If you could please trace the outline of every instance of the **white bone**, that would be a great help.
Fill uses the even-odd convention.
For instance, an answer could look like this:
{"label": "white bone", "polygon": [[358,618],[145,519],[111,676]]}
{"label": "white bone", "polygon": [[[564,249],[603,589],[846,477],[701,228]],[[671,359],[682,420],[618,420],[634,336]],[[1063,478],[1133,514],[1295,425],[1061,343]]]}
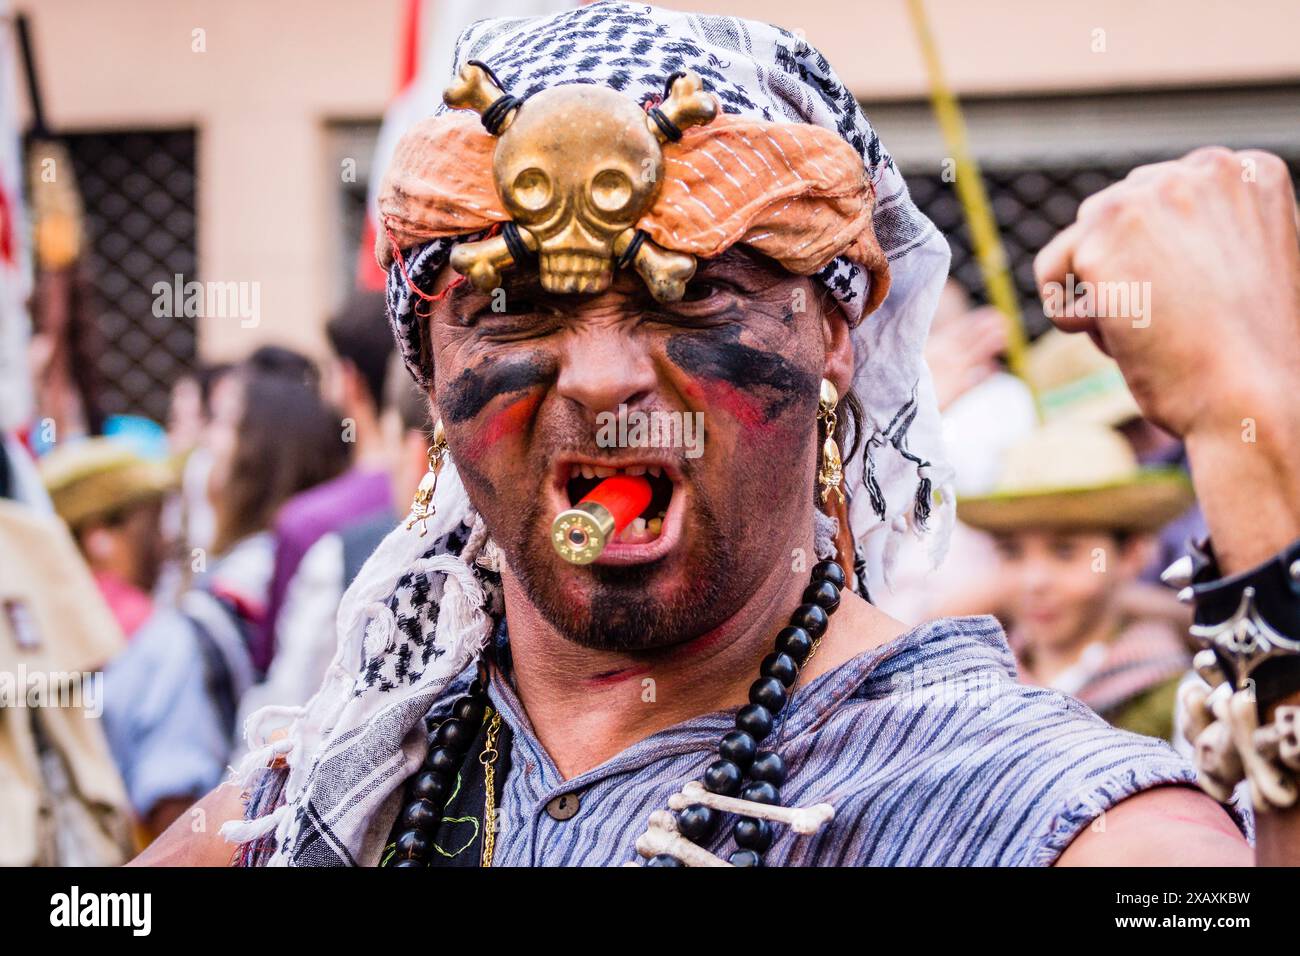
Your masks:
{"label": "white bone", "polygon": [[1267,759],[1278,762],[1294,770],[1300,770],[1300,707],[1277,707],[1273,723],[1259,728],[1254,734],[1254,744],[1259,753]]}
{"label": "white bone", "polygon": [[834,808],[826,802],[803,808],[776,806],[710,793],[699,781],[691,781],[685,785],[680,793],[672,796],[669,801],[669,807],[675,811],[697,804],[720,811],[780,823],[788,826],[797,833],[806,835],[814,833],[834,818]]}
{"label": "white bone", "polygon": [[1210,795],[1219,802],[1228,802],[1231,798],[1235,784],[1243,778],[1244,770],[1234,746],[1230,729],[1223,721],[1214,721],[1198,733],[1194,741],[1194,759],[1198,773],[1198,784]]}
{"label": "white bone", "polygon": [[1178,690],[1178,705],[1184,715],[1182,732],[1187,742],[1195,747],[1199,736],[1215,719],[1208,703],[1212,688],[1202,681],[1191,681],[1180,686]]}
{"label": "white bone", "polygon": [[659,810],[651,814],[647,831],[636,840],[636,849],[643,857],[650,858],[660,854],[666,854],[677,859],[689,867],[732,867],[729,863],[687,839],[678,832],[675,816],[667,811]]}
{"label": "white bone", "polygon": [[1253,802],[1257,811],[1266,811],[1271,808],[1284,809],[1295,805],[1299,792],[1296,781],[1258,751],[1255,745],[1255,733],[1259,728],[1256,703],[1253,693],[1248,689],[1238,691],[1224,706],[1215,708],[1221,719],[1227,722],[1252,792]]}

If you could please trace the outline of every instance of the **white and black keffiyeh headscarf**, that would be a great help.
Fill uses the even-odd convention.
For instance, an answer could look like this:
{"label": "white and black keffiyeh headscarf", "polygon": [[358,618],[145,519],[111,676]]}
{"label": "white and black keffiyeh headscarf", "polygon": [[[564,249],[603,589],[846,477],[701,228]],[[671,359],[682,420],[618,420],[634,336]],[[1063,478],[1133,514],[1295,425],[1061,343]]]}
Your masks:
{"label": "white and black keffiyeh headscarf", "polygon": [[[643,101],[661,93],[666,78],[679,69],[692,70],[719,99],[725,112],[768,121],[815,124],[834,131],[857,150],[876,189],[873,231],[891,266],[891,290],[879,309],[862,317],[868,275],[861,265],[835,259],[816,275],[841,304],[854,328],[855,390],[865,411],[859,453],[845,465],[852,531],[861,544],[883,533],[886,563],[901,535],[931,530],[935,557],[943,553],[953,506],[950,471],[942,459],[938,411],[921,351],[948,268],[948,244],[911,200],[903,178],[855,101],[820,52],[795,35],[774,26],[730,17],[695,15],[605,0],[554,16],[480,20],[456,41],[455,70],[471,59],[488,63],[509,93],[520,98],[566,83],[601,84]],[[261,858],[273,865],[376,864],[405,779],[416,770],[426,750],[421,718],[484,645],[501,604],[495,576],[475,565],[487,535],[452,467],[440,479],[430,537],[422,539],[400,527],[377,549],[345,596],[339,611],[339,648],[321,691],[303,708],[271,708],[250,719],[245,779],[259,782],[247,820],[222,829],[236,842],[260,840]],[[414,285],[426,294],[454,244],[472,237],[434,240],[406,251],[389,272],[387,299],[394,332],[407,366],[422,386],[430,384]],[[265,730],[277,722],[290,725],[287,737],[266,744]],[[282,769],[262,772],[272,757]]]}

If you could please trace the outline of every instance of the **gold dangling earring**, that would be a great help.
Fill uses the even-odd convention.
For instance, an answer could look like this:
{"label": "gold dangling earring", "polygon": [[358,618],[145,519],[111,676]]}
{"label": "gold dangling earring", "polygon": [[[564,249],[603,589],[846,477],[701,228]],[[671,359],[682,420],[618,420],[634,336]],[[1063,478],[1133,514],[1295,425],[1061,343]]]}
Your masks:
{"label": "gold dangling earring", "polygon": [[440,418],[435,424],[432,444],[427,451],[428,469],[417,488],[406,525],[408,531],[417,523],[421,524],[420,536],[427,534],[427,520],[435,515],[434,499],[438,477],[448,454],[448,447],[442,422]]}
{"label": "gold dangling earring", "polygon": [[836,411],[839,399],[837,389],[828,379],[822,379],[820,391],[818,415],[819,422],[824,425],[826,437],[822,447],[820,468],[818,474],[818,481],[821,488],[820,500],[824,506],[833,492],[841,505],[846,501],[841,486],[843,478],[843,469],[840,451],[834,437],[837,421]]}

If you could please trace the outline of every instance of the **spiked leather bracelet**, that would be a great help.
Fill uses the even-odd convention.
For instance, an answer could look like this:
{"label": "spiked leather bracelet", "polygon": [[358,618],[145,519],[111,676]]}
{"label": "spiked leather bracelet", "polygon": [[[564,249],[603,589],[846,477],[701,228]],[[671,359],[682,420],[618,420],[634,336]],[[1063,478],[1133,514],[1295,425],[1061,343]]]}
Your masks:
{"label": "spiked leather bracelet", "polygon": [[[1180,599],[1194,603],[1195,611],[1191,635],[1214,654],[1215,664],[1236,691],[1252,687],[1262,719],[1274,704],[1300,691],[1300,540],[1257,567],[1229,577],[1221,576],[1209,541],[1192,544],[1192,555],[1177,562],[1163,575],[1166,581],[1181,588]],[[1203,674],[1212,685],[1219,682]]]}
{"label": "spiked leather bracelet", "polygon": [[1188,740],[1194,745],[1199,782],[1213,796],[1226,802],[1239,780],[1248,779],[1254,806],[1260,811],[1293,807],[1300,796],[1300,707],[1293,703],[1300,690],[1300,544],[1298,540],[1265,563],[1239,574],[1221,579],[1209,542],[1193,545],[1191,555],[1178,561],[1162,575],[1165,581],[1181,588],[1179,598],[1196,605],[1191,634],[1205,646],[1193,663],[1206,684],[1185,685],[1181,694]]}

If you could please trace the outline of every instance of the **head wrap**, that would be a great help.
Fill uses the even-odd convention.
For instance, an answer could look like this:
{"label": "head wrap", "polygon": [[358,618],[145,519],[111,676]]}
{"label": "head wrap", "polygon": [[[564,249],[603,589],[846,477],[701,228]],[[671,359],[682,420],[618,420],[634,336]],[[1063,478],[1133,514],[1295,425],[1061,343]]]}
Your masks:
{"label": "head wrap", "polygon": [[[472,59],[488,64],[510,94],[521,98],[566,83],[602,84],[644,103],[662,93],[665,79],[681,68],[698,74],[728,115],[777,123],[809,123],[833,132],[855,150],[874,189],[873,232],[889,264],[892,285],[880,308],[863,317],[871,295],[868,270],[845,258],[834,259],[816,273],[854,324],[855,390],[865,410],[859,453],[845,463],[851,529],[860,542],[882,530],[892,539],[938,521],[934,554],[942,551],[953,504],[950,471],[942,461],[938,411],[921,352],[948,268],[949,246],[909,197],[904,180],[860,109],[823,56],[800,37],[770,25],[728,17],[695,15],[606,0],[549,17],[484,20],[469,26],[456,43],[455,70]],[[249,720],[249,778],[274,756],[283,768],[269,779],[282,804],[270,814],[222,829],[234,841],[273,836],[272,863],[375,863],[404,780],[418,767],[426,749],[421,720],[448,682],[472,660],[489,637],[494,610],[493,575],[475,566],[485,555],[486,528],[473,512],[455,470],[449,466],[440,478],[428,540],[399,528],[376,551],[346,594],[339,611],[340,646],[321,691],[303,709],[264,711]],[[417,305],[456,243],[480,236],[438,237],[406,250],[390,270],[387,291],[390,318],[404,360],[417,381],[428,382]],[[293,719],[288,736],[267,744],[261,731],[273,719]],[[831,537],[819,526],[816,540],[822,548]]]}

